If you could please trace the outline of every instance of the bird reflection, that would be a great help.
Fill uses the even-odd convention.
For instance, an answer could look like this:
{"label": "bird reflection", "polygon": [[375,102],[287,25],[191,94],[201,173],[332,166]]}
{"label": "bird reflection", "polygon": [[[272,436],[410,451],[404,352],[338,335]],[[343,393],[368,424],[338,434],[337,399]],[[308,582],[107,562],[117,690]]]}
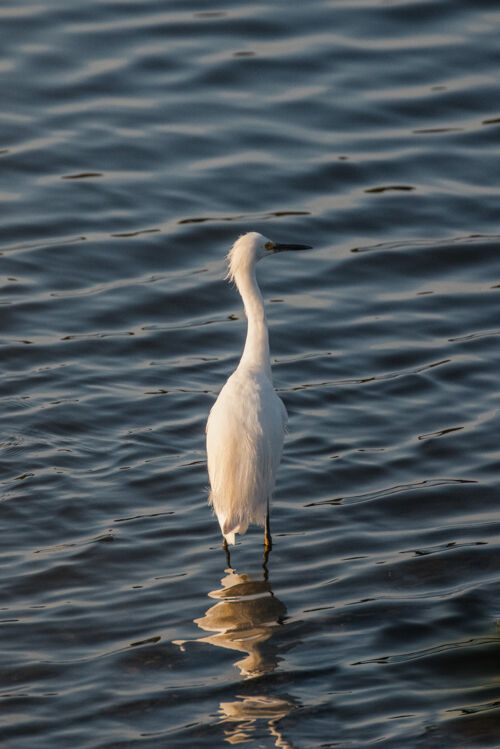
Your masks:
{"label": "bird reflection", "polygon": [[269,732],[275,739],[275,746],[281,749],[293,749],[292,744],[287,741],[279,727],[278,722],[294,709],[297,705],[291,699],[284,699],[267,696],[251,696],[249,697],[242,697],[238,700],[233,702],[221,703],[220,710],[223,715],[222,722],[227,724],[225,741],[232,744],[247,742],[251,739],[251,733],[257,720],[267,720]]}
{"label": "bird reflection", "polygon": [[[244,656],[236,660],[235,665],[246,680],[261,676],[276,669],[280,660],[279,654],[280,648],[273,640],[273,635],[285,626],[286,608],[283,602],[273,594],[268,574],[266,554],[264,558],[264,575],[240,574],[228,566],[221,581],[222,587],[209,593],[209,597],[217,601],[207,609],[204,616],[194,620],[200,629],[210,634],[196,640],[234,651]],[[292,745],[285,740],[277,723],[296,707],[296,702],[288,696],[280,697],[271,695],[253,694],[244,696],[239,694],[234,701],[220,703],[221,722],[225,724],[226,741],[230,743],[247,742],[257,722],[265,721],[270,734],[275,738],[275,746],[284,749],[291,749]],[[186,641],[176,641],[182,648]]]}
{"label": "bird reflection", "polygon": [[225,576],[221,580],[222,588],[209,593],[209,597],[217,599],[216,603],[208,609],[203,617],[195,620],[200,629],[211,633],[200,641],[246,654],[244,658],[235,662],[242,675],[249,678],[273,671],[277,667],[279,660],[276,646],[269,642],[274,632],[283,625],[283,620],[286,615],[286,607],[272,592],[267,573],[267,567],[264,567],[264,578],[256,579],[248,574],[239,574],[231,568],[227,568]]}

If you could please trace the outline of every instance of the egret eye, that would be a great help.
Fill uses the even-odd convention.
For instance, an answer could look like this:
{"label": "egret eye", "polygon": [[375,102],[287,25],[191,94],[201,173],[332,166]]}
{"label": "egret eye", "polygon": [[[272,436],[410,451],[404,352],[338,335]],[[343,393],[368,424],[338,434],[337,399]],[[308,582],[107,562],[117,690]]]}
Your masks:
{"label": "egret eye", "polygon": [[274,246],[275,248],[275,243],[271,241],[269,241],[265,243],[265,249],[269,251],[273,250]]}

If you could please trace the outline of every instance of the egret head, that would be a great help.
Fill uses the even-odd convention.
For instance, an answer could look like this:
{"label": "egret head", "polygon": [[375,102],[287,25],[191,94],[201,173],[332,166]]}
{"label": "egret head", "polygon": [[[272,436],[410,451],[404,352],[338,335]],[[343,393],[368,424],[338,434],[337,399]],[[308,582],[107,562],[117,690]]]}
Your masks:
{"label": "egret head", "polygon": [[268,255],[288,250],[300,250],[311,249],[310,245],[294,244],[280,244],[274,242],[257,232],[248,232],[237,239],[234,244],[228,255],[228,272],[227,276],[231,281],[235,281],[237,276],[242,272],[249,272],[253,265],[262,258]]}

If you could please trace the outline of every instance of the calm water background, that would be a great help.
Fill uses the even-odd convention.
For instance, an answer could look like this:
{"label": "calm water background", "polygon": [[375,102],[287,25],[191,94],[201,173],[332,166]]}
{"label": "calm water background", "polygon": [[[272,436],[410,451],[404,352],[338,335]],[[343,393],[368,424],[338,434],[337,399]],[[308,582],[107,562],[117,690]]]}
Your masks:
{"label": "calm water background", "polygon": [[[190,0],[4,1],[0,8],[0,144],[2,368],[0,674],[2,747],[41,749],[60,747],[215,747],[241,742],[250,747],[500,747],[499,423],[500,174],[500,10],[497,2],[345,0],[268,3]],[[203,428],[209,409],[243,346],[245,322],[239,297],[223,280],[225,254],[238,233],[255,229],[278,241],[309,242],[314,252],[273,257],[258,267],[270,324],[275,384],[291,415],[272,511],[274,546],[266,570],[262,569],[263,531],[255,529],[237,543],[228,569],[216,521],[208,508]]]}

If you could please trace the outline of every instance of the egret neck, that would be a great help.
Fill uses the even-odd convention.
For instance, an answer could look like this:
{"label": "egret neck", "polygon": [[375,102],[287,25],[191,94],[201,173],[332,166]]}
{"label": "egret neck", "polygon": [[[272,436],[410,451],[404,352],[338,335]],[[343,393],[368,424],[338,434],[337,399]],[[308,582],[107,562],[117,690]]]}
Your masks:
{"label": "egret neck", "polygon": [[251,263],[249,267],[244,267],[235,275],[235,282],[242,298],[247,319],[247,333],[245,345],[239,365],[263,371],[272,383],[272,378],[270,362],[270,355],[267,324],[263,300],[256,278],[255,264]]}

